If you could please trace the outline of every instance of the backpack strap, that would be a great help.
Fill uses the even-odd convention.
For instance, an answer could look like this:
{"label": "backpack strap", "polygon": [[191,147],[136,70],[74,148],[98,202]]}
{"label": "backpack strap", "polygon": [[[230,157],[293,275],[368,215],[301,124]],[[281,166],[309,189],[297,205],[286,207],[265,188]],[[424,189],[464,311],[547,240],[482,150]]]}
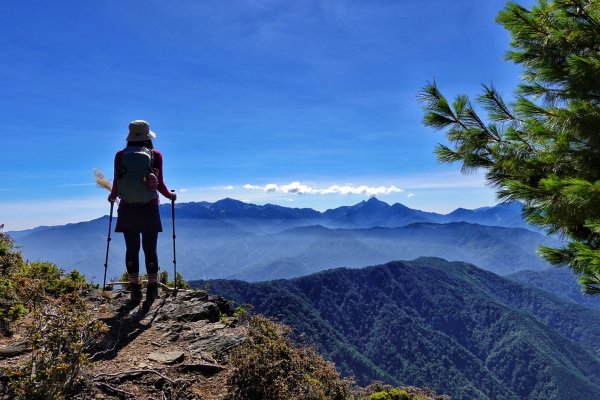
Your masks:
{"label": "backpack strap", "polygon": [[151,159],[150,167],[153,168],[155,168],[155,154],[154,149],[150,148],[146,146],[144,146],[142,147],[149,151]]}
{"label": "backpack strap", "polygon": [[123,160],[123,158],[122,149],[116,156],[117,160],[116,164],[115,175],[116,178],[121,178],[125,175],[126,169],[122,164]]}

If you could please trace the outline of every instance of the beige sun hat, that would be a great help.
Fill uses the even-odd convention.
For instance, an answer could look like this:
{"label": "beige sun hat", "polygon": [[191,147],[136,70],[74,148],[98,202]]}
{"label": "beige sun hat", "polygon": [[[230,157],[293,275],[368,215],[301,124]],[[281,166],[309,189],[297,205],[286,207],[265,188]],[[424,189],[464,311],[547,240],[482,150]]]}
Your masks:
{"label": "beige sun hat", "polygon": [[156,134],[150,130],[150,126],[148,122],[143,120],[134,120],[129,125],[129,133],[126,140],[129,141],[142,141],[151,140],[156,137]]}

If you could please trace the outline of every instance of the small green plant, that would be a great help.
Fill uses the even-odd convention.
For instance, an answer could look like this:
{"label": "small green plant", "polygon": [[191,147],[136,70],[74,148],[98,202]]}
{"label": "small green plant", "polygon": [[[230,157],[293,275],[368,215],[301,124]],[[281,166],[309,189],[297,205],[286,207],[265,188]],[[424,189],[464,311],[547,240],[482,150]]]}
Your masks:
{"label": "small green plant", "polygon": [[253,309],[252,305],[248,304],[237,306],[233,313],[233,317],[237,318],[238,320],[243,321],[247,320],[249,317],[250,313]]}
{"label": "small green plant", "polygon": [[[158,281],[168,286],[172,287],[176,286],[174,281],[169,281],[168,279],[169,275],[167,271],[161,271],[158,277]],[[178,289],[187,289],[189,288],[189,284],[183,279],[183,275],[181,273],[177,272],[176,276],[177,286]]]}
{"label": "small green plant", "polygon": [[160,271],[158,277],[158,281],[163,284],[166,285],[168,284],[168,272],[166,271]]}
{"label": "small green plant", "polygon": [[128,272],[124,272],[119,278],[112,280],[119,282],[129,282],[129,276]]}
{"label": "small green plant", "polygon": [[[183,277],[181,273],[177,272],[176,276],[177,288],[180,289],[187,289],[189,288],[189,284],[183,279]],[[170,281],[170,285],[168,286],[174,286]]]}

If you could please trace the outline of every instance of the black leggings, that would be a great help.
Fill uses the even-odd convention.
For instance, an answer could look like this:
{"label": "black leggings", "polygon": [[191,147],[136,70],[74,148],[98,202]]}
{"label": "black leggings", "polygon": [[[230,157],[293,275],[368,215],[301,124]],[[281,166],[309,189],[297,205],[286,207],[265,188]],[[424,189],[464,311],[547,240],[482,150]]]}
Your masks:
{"label": "black leggings", "polygon": [[[126,257],[125,257],[127,272],[130,273],[139,273],[139,262],[140,240],[140,233],[123,232],[126,246]],[[157,242],[158,232],[154,232],[150,233],[141,233],[141,244],[144,250],[146,270],[148,274],[159,272],[158,271]]]}

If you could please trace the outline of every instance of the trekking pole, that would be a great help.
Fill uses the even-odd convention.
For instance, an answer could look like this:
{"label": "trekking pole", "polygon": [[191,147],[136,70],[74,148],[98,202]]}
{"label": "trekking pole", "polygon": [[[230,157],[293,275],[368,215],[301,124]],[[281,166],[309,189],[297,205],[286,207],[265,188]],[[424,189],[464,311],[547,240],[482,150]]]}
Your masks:
{"label": "trekking pole", "polygon": [[108,233],[107,242],[106,254],[104,266],[103,290],[107,289],[106,288],[106,279],[108,263],[109,249],[111,239],[111,235],[112,221],[113,213],[114,201],[111,201],[109,221]]}
{"label": "trekking pole", "polygon": [[[171,201],[172,217],[172,227],[173,249],[173,257],[174,279],[174,296],[176,296],[177,292],[177,281],[176,258],[176,247],[175,240],[176,242],[175,223],[175,202],[174,197]],[[175,190],[171,190],[171,194],[175,194]]]}

